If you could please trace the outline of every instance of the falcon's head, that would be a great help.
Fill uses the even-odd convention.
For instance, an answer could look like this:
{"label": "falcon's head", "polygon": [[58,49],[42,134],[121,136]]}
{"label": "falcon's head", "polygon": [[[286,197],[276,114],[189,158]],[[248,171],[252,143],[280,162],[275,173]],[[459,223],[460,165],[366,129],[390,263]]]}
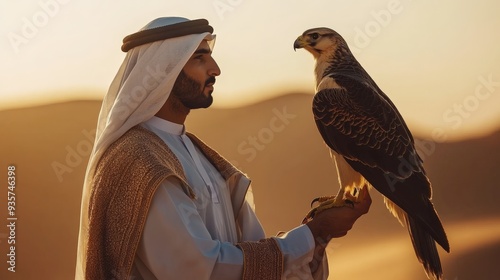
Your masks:
{"label": "falcon's head", "polygon": [[298,48],[303,48],[310,52],[316,59],[323,57],[325,58],[333,56],[337,49],[348,49],[347,44],[340,34],[331,29],[324,27],[320,27],[307,30],[300,36],[295,40],[294,45],[294,50]]}

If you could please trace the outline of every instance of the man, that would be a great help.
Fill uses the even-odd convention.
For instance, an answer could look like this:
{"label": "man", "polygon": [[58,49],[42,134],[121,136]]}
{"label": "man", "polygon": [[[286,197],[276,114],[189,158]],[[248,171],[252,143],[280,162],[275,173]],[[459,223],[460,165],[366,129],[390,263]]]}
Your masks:
{"label": "man", "polygon": [[122,49],[128,53],[104,100],[98,122],[96,140],[87,170],[83,193],[76,275],[77,279],[306,279],[320,279],[328,277],[324,249],[330,238],[344,236],[358,217],[367,212],[371,202],[370,197],[353,207],[336,208],[323,212],[310,221],[278,237],[267,238],[253,210],[248,178],[199,139],[185,131],[184,122],[191,109],[204,108],[211,106],[215,78],[221,71],[211,55],[215,36],[207,21],[170,17],[156,19],[138,32],[125,37]]}

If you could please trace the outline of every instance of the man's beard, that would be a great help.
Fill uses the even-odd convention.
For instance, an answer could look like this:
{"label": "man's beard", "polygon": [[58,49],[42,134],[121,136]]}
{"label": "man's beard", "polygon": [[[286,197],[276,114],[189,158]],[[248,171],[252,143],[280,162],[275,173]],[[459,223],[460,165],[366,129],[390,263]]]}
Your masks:
{"label": "man's beard", "polygon": [[190,109],[204,108],[208,108],[212,103],[213,99],[210,92],[206,97],[203,91],[205,87],[208,83],[215,83],[215,77],[211,77],[207,80],[203,86],[198,82],[192,79],[185,74],[184,71],[181,71],[174,84],[171,94],[175,96],[184,106]]}

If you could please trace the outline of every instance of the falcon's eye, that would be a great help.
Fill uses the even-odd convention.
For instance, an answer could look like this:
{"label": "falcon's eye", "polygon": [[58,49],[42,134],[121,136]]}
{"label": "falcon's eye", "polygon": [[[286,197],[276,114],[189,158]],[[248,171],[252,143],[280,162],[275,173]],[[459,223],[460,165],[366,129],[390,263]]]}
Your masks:
{"label": "falcon's eye", "polygon": [[317,33],[314,33],[310,34],[310,37],[314,40],[318,39],[319,38],[319,34]]}

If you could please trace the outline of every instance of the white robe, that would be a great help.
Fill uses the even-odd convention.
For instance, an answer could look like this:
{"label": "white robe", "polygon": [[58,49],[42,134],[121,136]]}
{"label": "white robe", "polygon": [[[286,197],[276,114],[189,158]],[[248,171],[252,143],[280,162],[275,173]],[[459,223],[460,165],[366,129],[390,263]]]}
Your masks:
{"label": "white robe", "polygon": [[[131,277],[136,280],[141,279],[241,279],[243,268],[243,253],[235,244],[242,241],[257,241],[265,237],[262,227],[248,201],[245,201],[240,212],[241,240],[238,240],[234,214],[229,191],[225,181],[216,169],[190,141],[185,135],[183,126],[154,117],[141,125],[156,134],[165,142],[180,161],[189,184],[198,197],[194,201],[186,195],[177,179],[168,179],[159,186],[153,198],[136,255]],[[312,279],[308,263],[313,259],[314,240],[308,226],[302,225],[279,237],[275,237],[284,256],[284,279]],[[327,272],[326,257],[321,263],[323,269],[319,276],[326,279]]]}

